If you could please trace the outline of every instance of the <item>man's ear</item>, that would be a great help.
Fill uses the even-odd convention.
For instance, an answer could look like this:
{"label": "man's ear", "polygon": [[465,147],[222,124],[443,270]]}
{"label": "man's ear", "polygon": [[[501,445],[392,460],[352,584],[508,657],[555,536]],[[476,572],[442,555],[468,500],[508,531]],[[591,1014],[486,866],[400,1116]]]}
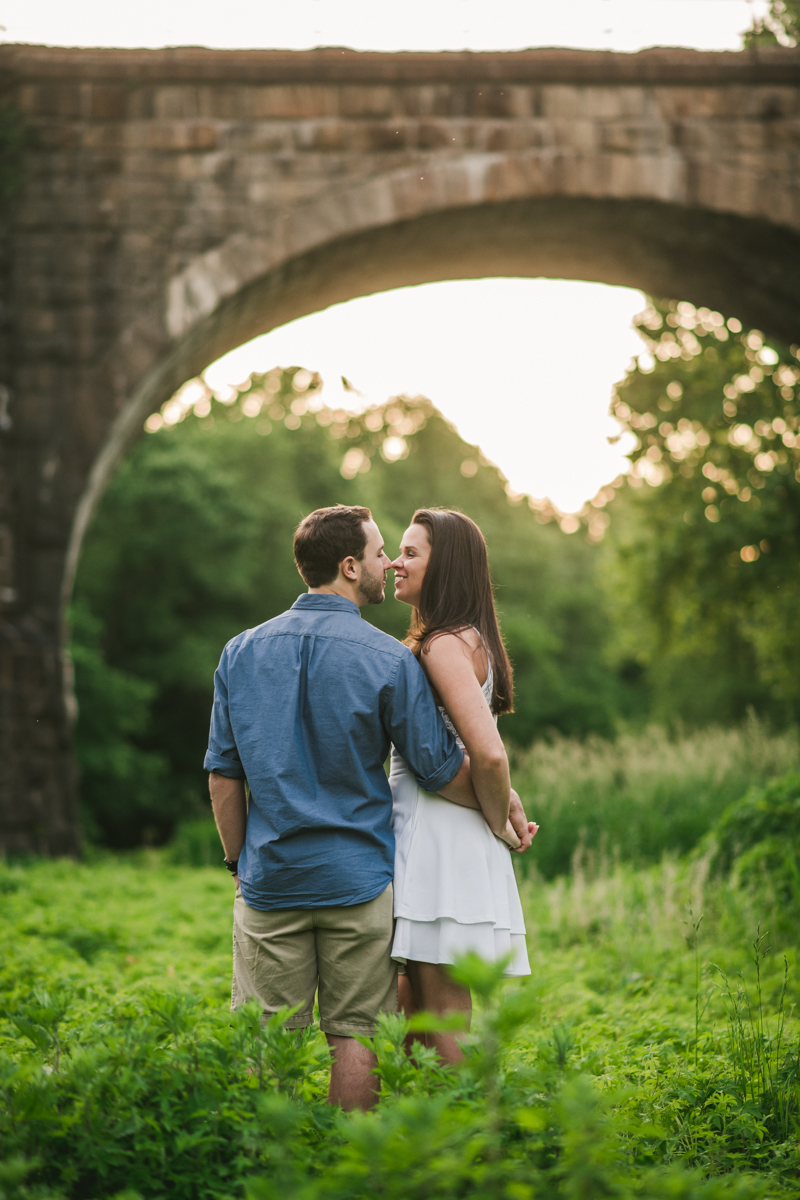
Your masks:
{"label": "man's ear", "polygon": [[358,580],[358,573],[356,565],[356,560],[353,556],[349,556],[340,562],[340,570],[347,580],[354,581]]}

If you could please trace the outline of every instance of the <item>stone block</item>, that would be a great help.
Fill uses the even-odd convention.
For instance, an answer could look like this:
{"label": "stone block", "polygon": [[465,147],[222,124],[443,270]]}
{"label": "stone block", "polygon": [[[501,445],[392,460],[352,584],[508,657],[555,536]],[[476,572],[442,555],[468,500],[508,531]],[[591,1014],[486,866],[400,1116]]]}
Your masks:
{"label": "stone block", "polygon": [[37,149],[41,151],[62,150],[67,151],[76,149],[82,144],[87,132],[86,126],[76,122],[63,123],[54,121],[37,123]]}
{"label": "stone block", "polygon": [[536,99],[536,115],[571,120],[583,115],[585,101],[583,88],[577,86],[559,85],[552,85],[541,88]]}
{"label": "stone block", "polygon": [[400,111],[399,115],[410,117],[429,117],[434,116],[445,117],[452,115],[446,101],[451,89],[440,87],[434,84],[423,84],[416,87],[403,87],[397,89],[397,100]]}
{"label": "stone block", "polygon": [[477,128],[480,134],[480,147],[490,152],[512,152],[544,147],[553,143],[553,130],[551,122],[533,121],[512,121],[500,123],[481,123]]}
{"label": "stone block", "polygon": [[742,89],[741,111],[744,116],[767,123],[778,120],[797,117],[800,113],[800,89],[783,86]]}
{"label": "stone block", "polygon": [[298,146],[299,130],[313,128],[314,122],[302,122],[259,120],[246,122],[240,121],[224,125],[224,144],[226,149],[243,157],[254,155],[261,156],[277,152],[288,152]]}
{"label": "stone block", "polygon": [[144,116],[166,121],[192,119],[208,114],[201,112],[200,88],[193,85],[176,85],[153,87],[150,98],[149,111],[141,114],[134,110],[131,115],[135,117]]}
{"label": "stone block", "polygon": [[445,122],[427,121],[421,121],[417,127],[414,143],[420,150],[432,150],[444,148],[452,148],[455,142],[456,135],[452,133],[450,124]]}
{"label": "stone block", "polygon": [[670,144],[680,151],[686,153],[709,152],[717,140],[718,131],[712,123],[688,118],[672,120],[670,127]]}
{"label": "stone block", "polygon": [[92,83],[90,87],[88,98],[88,111],[86,115],[92,120],[120,120],[126,118],[129,92],[124,84],[104,84]]}
{"label": "stone block", "polygon": [[18,90],[18,101],[21,112],[32,117],[51,117],[61,119],[77,118],[81,115],[80,85],[75,83],[48,83],[25,84]]}
{"label": "stone block", "polygon": [[352,133],[351,148],[371,153],[393,152],[405,148],[406,132],[404,125],[397,121],[385,122],[369,122],[358,122]]}
{"label": "stone block", "polygon": [[651,118],[657,116],[657,108],[650,89],[635,85],[613,86],[606,87],[590,85],[582,88],[579,99],[581,116],[597,121],[604,121]]}
{"label": "stone block", "polygon": [[212,122],[196,120],[166,120],[162,121],[130,122],[125,126],[125,148],[131,150],[154,151],[207,151],[217,149],[220,139],[220,128]]}
{"label": "stone block", "polygon": [[103,123],[83,123],[75,129],[79,133],[81,146],[86,150],[99,151],[123,150],[126,142],[126,126],[122,123],[108,121]]}
{"label": "stone block", "polygon": [[651,155],[660,153],[668,142],[668,128],[664,122],[616,121],[601,124],[599,141],[603,149],[615,153],[635,155]]}
{"label": "stone block", "polygon": [[584,117],[569,121],[564,118],[555,118],[541,123],[545,138],[543,144],[579,153],[593,153],[597,152],[602,126]]}
{"label": "stone block", "polygon": [[[146,85],[139,81],[128,79],[126,83],[128,94],[128,101],[127,118],[133,120],[151,119],[157,116],[156,98],[162,89],[150,85]],[[195,112],[186,113],[176,112],[174,116],[195,116]]]}
{"label": "stone block", "polygon": [[469,89],[466,95],[466,115],[485,118],[510,118],[520,115],[518,109],[518,96],[519,90],[509,86],[499,86],[488,83],[480,87]]}
{"label": "stone block", "polygon": [[304,119],[328,117],[335,117],[339,115],[339,97],[337,89],[326,85],[298,85],[286,86],[253,87],[248,98],[249,108],[249,116],[255,119],[273,118],[282,119]]}
{"label": "stone block", "polygon": [[368,86],[344,86],[338,89],[338,110],[341,117],[354,118],[389,118],[394,115],[402,115],[402,106],[393,88],[384,86]]}
{"label": "stone block", "polygon": [[738,151],[750,152],[755,151],[762,151],[765,147],[766,135],[771,126],[758,121],[739,119],[728,123],[720,123],[721,127],[717,131],[716,143],[720,150],[734,154]]}
{"label": "stone block", "polygon": [[[800,151],[800,116],[778,122],[770,123],[765,131],[764,138],[765,147],[771,151]],[[800,168],[800,163],[795,159],[792,165],[796,173]]]}
{"label": "stone block", "polygon": [[653,99],[663,117],[668,120],[730,118],[741,112],[741,100],[735,87],[717,88],[682,86],[657,86],[652,89]]}
{"label": "stone block", "polygon": [[326,153],[337,153],[349,148],[353,140],[353,125],[336,118],[319,121],[307,121],[296,123],[293,127],[293,142],[299,151],[311,150]]}

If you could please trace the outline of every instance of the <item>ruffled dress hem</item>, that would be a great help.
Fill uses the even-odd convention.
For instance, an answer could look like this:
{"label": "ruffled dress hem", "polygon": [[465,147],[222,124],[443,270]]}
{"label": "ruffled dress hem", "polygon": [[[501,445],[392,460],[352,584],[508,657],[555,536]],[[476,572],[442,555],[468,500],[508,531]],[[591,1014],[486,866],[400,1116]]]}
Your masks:
{"label": "ruffled dress hem", "polygon": [[503,973],[507,978],[531,975],[525,933],[513,933],[489,921],[467,925],[450,918],[442,917],[432,921],[422,921],[399,917],[396,919],[395,934],[391,955],[394,960],[403,963],[411,961],[453,965],[459,956],[472,952],[488,962],[496,962],[511,955],[510,961]]}

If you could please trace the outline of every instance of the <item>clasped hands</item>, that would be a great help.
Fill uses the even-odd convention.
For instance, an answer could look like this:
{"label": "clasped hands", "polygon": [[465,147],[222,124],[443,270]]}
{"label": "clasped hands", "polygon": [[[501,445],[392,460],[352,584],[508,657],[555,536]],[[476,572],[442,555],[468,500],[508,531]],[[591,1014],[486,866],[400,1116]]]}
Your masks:
{"label": "clasped hands", "polygon": [[499,836],[508,845],[512,852],[523,853],[529,848],[539,828],[538,824],[528,821],[518,794],[512,787],[509,809],[509,815],[505,831]]}

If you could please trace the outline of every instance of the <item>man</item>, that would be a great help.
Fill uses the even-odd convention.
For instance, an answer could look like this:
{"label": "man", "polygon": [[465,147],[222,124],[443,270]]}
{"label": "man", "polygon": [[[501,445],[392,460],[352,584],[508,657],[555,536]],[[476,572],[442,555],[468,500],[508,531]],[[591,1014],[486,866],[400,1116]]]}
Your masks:
{"label": "man", "polygon": [[236,882],[232,1008],[256,996],[269,1015],[284,1006],[300,1008],[286,1023],[292,1029],[310,1025],[317,989],[321,1023],[333,1055],[329,1099],[346,1109],[371,1107],[377,1097],[372,1055],[354,1038],[373,1034],[379,1012],[397,1010],[397,969],[390,956],[393,931],[391,794],[383,765],[393,742],[425,789],[455,800],[472,790],[464,755],[442,721],[426,679],[408,648],[360,619],[360,607],[383,602],[388,559],[380,532],[367,508],[338,506],[312,512],[299,526],[294,540],[295,561],[308,589],[286,613],[236,637],[225,647],[215,678],[215,697],[206,759],[213,807],[228,866]]}

